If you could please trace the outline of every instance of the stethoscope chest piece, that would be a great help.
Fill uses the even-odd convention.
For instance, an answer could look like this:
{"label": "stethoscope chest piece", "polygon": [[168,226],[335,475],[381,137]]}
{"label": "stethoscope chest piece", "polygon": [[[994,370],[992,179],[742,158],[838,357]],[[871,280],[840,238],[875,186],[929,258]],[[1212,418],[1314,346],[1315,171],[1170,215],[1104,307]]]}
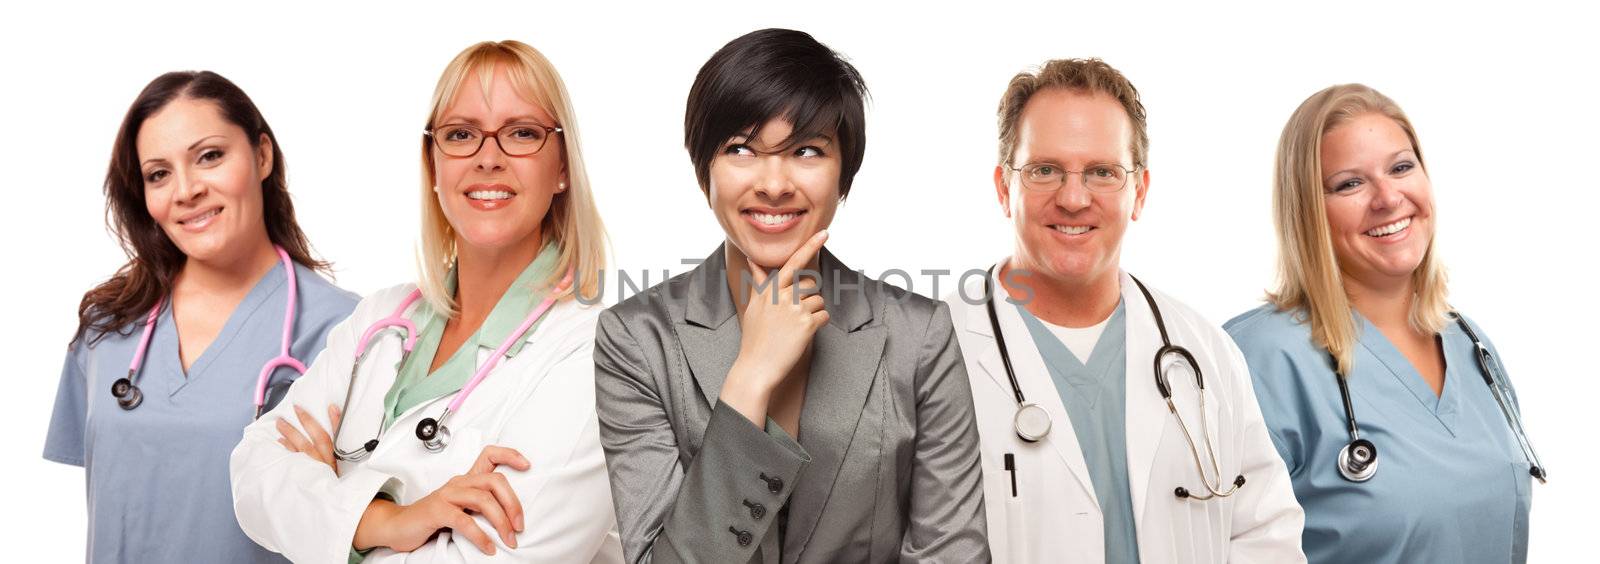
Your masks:
{"label": "stethoscope chest piece", "polygon": [[1019,406],[1014,418],[1014,425],[1017,436],[1026,442],[1032,443],[1040,440],[1047,436],[1052,426],[1051,418],[1046,410],[1039,405],[1029,402],[1025,402]]}
{"label": "stethoscope chest piece", "polygon": [[440,452],[449,444],[450,430],[439,421],[432,418],[425,418],[419,422],[416,431],[416,436],[424,445],[429,452]]}
{"label": "stethoscope chest piece", "polygon": [[1373,443],[1365,439],[1358,438],[1345,445],[1338,453],[1337,467],[1342,477],[1349,481],[1358,483],[1367,481],[1374,476],[1377,468],[1377,449]]}
{"label": "stethoscope chest piece", "polygon": [[113,395],[116,399],[119,406],[125,410],[132,410],[139,406],[142,402],[142,392],[137,386],[132,383],[131,378],[120,378],[113,383],[112,388]]}

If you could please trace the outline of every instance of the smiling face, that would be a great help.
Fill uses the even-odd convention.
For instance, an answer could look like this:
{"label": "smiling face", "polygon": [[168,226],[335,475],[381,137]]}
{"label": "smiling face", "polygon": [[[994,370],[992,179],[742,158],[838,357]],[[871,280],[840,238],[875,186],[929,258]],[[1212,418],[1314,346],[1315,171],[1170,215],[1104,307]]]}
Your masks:
{"label": "smiling face", "polygon": [[1344,273],[1367,286],[1407,280],[1425,257],[1433,236],[1433,202],[1430,181],[1405,130],[1391,118],[1374,112],[1357,117],[1328,131],[1322,136],[1320,157],[1326,215],[1335,254]]}
{"label": "smiling face", "polygon": [[[1017,230],[1013,265],[1067,286],[1089,285],[1117,275],[1123,236],[1129,223],[1139,217],[1149,180],[1147,171],[1131,174],[1122,189],[1108,194],[1088,191],[1080,174],[1069,174],[1064,185],[1054,191],[1037,191],[1024,187],[1020,173],[1010,172],[1003,166],[995,168],[995,186],[1001,204]],[[1020,168],[1029,164],[1049,164],[1069,171],[1084,171],[1105,163],[1133,169],[1131,145],[1133,129],[1126,112],[1116,98],[1100,93],[1092,94],[1052,87],[1035,93],[1027,102],[1018,121],[1018,141],[1010,166]]]}
{"label": "smiling face", "polygon": [[445,108],[433,127],[436,136],[431,150],[437,201],[456,236],[456,247],[498,250],[542,243],[540,226],[556,194],[564,189],[565,172],[561,134],[538,130],[538,134],[552,136],[537,153],[525,156],[508,156],[495,137],[487,137],[475,155],[464,157],[447,156],[439,146],[451,125],[471,125],[485,132],[512,127],[510,135],[533,135],[538,127],[560,127],[549,112],[521,96],[502,67],[496,66],[487,91],[482,87],[474,71],[462,82],[453,101]]}
{"label": "smiling face", "polygon": [[210,101],[179,97],[146,119],[137,132],[136,145],[144,186],[145,205],[149,215],[188,258],[208,262],[255,255],[251,249],[268,242],[263,212],[263,180],[272,170],[272,142],[264,135],[253,145],[243,129],[224,118],[218,106]]}
{"label": "smiling face", "polygon": [[830,225],[839,201],[840,160],[835,143],[825,136],[785,143],[793,127],[786,119],[776,118],[761,126],[758,138],[752,139],[747,131],[728,140],[710,165],[708,197],[710,205],[730,242],[756,265],[766,268],[780,268],[810,236]]}

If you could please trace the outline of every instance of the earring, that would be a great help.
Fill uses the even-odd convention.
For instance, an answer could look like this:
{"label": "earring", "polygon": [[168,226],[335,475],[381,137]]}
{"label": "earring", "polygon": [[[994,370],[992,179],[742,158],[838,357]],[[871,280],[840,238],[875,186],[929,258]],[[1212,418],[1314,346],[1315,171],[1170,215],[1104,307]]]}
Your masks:
{"label": "earring", "polygon": [[558,184],[558,191],[565,191],[567,187],[567,183],[564,181]]}
{"label": "earring", "polygon": [[436,193],[437,193],[441,190],[440,189],[438,185],[434,185],[433,187],[433,191]]}

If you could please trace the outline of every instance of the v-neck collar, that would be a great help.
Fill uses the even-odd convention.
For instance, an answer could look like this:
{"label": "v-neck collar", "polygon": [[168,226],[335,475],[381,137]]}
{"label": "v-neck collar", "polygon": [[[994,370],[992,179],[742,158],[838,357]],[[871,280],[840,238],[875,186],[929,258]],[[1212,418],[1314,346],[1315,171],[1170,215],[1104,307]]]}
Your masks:
{"label": "v-neck collar", "polygon": [[1358,312],[1352,312],[1359,325],[1359,341],[1372,357],[1380,363],[1399,384],[1408,390],[1423,409],[1434,417],[1453,437],[1456,423],[1459,418],[1458,382],[1462,377],[1450,361],[1453,342],[1456,338],[1453,325],[1445,327],[1435,338],[1439,344],[1444,376],[1444,381],[1439,394],[1435,395],[1416,368],[1378,328]]}
{"label": "v-neck collar", "polygon": [[[455,393],[464,387],[479,366],[479,353],[496,350],[517,329],[544,296],[544,284],[555,270],[560,251],[553,242],[545,246],[538,255],[518,276],[500,298],[480,328],[456,349],[437,370],[429,371],[438,353],[446,320],[424,302],[419,305],[416,315],[422,318],[417,345],[399,367],[396,381],[385,397],[385,427],[413,406]],[[506,359],[519,353],[542,321],[541,319],[516,339],[506,353]],[[446,280],[446,285],[453,295],[456,285],[456,271],[452,268]]]}
{"label": "v-neck collar", "polygon": [[[204,376],[217,358],[223,355],[239,332],[261,307],[286,284],[287,277],[283,270],[283,264],[279,262],[256,282],[254,286],[236,306],[213,340],[186,371],[182,363],[181,343],[175,321],[172,299],[168,298],[157,321],[160,337],[174,344],[167,356],[179,378],[171,380],[168,396],[176,394],[198,378]],[[281,319],[276,322],[281,325]]]}
{"label": "v-neck collar", "polygon": [[1121,379],[1109,383],[1106,373],[1114,362],[1121,360],[1125,350],[1125,307],[1120,299],[1110,318],[1108,317],[1087,361],[1081,360],[1040,320],[1020,304],[1015,305],[1058,388],[1065,400],[1067,390],[1062,388],[1063,384],[1076,394],[1082,404],[1092,411],[1097,408],[1099,399],[1113,386],[1123,385]]}

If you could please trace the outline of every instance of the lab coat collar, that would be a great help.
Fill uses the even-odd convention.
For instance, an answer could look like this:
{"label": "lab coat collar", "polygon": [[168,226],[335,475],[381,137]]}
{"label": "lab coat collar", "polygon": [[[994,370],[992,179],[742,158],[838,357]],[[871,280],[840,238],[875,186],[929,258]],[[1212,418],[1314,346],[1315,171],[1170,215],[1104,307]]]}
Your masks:
{"label": "lab coat collar", "polygon": [[[1126,318],[1126,444],[1130,492],[1135,524],[1142,523],[1151,489],[1150,481],[1156,456],[1172,417],[1155,384],[1154,359],[1162,344],[1153,312],[1137,285],[1125,271],[1120,276]],[[1152,288],[1150,293],[1161,307],[1169,336],[1174,344],[1186,346],[1203,365],[1208,352],[1185,337],[1188,333],[1182,329],[1188,324],[1180,311],[1165,300],[1163,295]],[[1175,399],[1192,394],[1195,382],[1173,377],[1171,383]],[[1196,431],[1200,427],[1194,417],[1200,413],[1190,408],[1184,415]],[[1216,444],[1214,435],[1208,444]],[[1190,402],[1186,406],[1193,407],[1198,404]]]}
{"label": "lab coat collar", "polygon": [[[1005,287],[999,282],[998,275],[1006,258],[991,268],[989,275],[994,292],[996,311],[1018,382],[1027,400],[1045,409],[1052,423],[1052,429],[1042,441],[1053,449],[1088,499],[1094,500],[1098,511],[1099,505],[1076,434],[1066,409],[1049,376],[1042,356],[1013,304]],[[968,354],[976,353],[981,367],[1009,399],[1013,394],[985,304],[968,304],[972,312],[967,318],[966,330],[989,339],[989,345],[978,351],[963,351]],[[963,295],[981,299],[983,295],[982,279],[973,282]]]}
{"label": "lab coat collar", "polygon": [[[1153,360],[1161,344],[1153,313],[1130,276],[1124,271],[1119,276],[1125,317],[1126,361],[1126,439],[1130,493],[1136,523],[1142,522],[1155,458],[1171,416],[1155,385]],[[1027,399],[1044,407],[1050,415],[1053,427],[1045,441],[1051,445],[1087,496],[1098,504],[1076,434],[1059,396],[1054,391],[1041,355],[1014,307],[997,307],[996,312],[1005,333],[1014,371]],[[997,346],[990,345],[977,352],[979,364],[1009,398],[1011,390]],[[1201,358],[1209,352],[1200,349],[1197,343],[1186,343],[1181,327],[1186,324],[1177,308],[1168,305],[1162,309],[1174,344],[1183,344]],[[965,330],[993,341],[994,336],[984,306],[978,303],[967,317]],[[1003,259],[990,270],[990,278],[996,293],[997,305],[1008,304],[1009,295],[997,279]],[[1175,398],[1192,395],[1193,382],[1173,380]],[[964,293],[969,296],[983,296],[981,279]],[[1152,288],[1152,294],[1159,304],[1168,300]],[[1185,417],[1192,419],[1199,412],[1185,411]]]}

